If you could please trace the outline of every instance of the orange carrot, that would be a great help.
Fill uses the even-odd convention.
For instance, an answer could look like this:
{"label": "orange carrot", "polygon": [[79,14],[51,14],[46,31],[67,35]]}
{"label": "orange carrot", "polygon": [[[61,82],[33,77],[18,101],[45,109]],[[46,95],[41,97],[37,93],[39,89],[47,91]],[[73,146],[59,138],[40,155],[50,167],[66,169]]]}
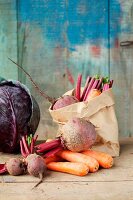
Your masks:
{"label": "orange carrot", "polygon": [[92,150],[88,150],[83,152],[81,152],[85,155],[90,156],[96,159],[101,167],[106,168],[111,168],[113,164],[113,160],[112,156],[109,155],[109,154],[97,151]]}
{"label": "orange carrot", "polygon": [[51,170],[56,171],[63,172],[76,175],[80,176],[84,176],[85,175],[89,172],[89,168],[84,164],[82,163],[66,162],[51,162],[47,164],[47,168]]}
{"label": "orange carrot", "polygon": [[63,150],[65,151],[61,151],[57,153],[57,155],[64,159],[68,161],[73,162],[83,163],[87,165],[91,173],[92,172],[96,172],[98,170],[99,166],[99,164],[96,159],[93,158],[89,156],[87,156],[81,153],[72,152],[68,150]]}
{"label": "orange carrot", "polygon": [[95,97],[100,95],[101,93],[101,91],[97,89],[92,89],[89,94],[86,100],[87,101],[92,99],[95,98]]}
{"label": "orange carrot", "polygon": [[51,162],[55,162],[62,161],[64,160],[60,157],[55,155],[48,157],[44,159],[45,163],[47,164]]}

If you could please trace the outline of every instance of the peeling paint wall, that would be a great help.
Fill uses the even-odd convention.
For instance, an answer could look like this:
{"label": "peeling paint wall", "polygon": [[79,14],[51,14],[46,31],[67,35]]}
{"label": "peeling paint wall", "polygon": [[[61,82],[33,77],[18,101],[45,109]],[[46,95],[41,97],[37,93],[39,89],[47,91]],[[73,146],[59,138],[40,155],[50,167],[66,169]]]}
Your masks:
{"label": "peeling paint wall", "polygon": [[[130,93],[128,93],[132,88],[132,82],[131,78],[132,68],[132,49],[120,48],[120,42],[128,39],[132,39],[132,24],[133,4],[132,0],[104,0],[100,1],[94,0],[24,0],[0,0],[0,7],[1,35],[0,33],[1,47],[0,54],[1,58],[0,69],[1,75],[10,78],[18,79],[29,87],[39,104],[41,109],[41,121],[38,130],[41,138],[54,136],[57,129],[55,123],[53,123],[48,111],[49,103],[41,97],[35,90],[30,82],[21,71],[18,71],[7,59],[8,56],[15,60],[25,68],[31,75],[36,82],[40,85],[41,89],[51,96],[57,97],[61,95],[66,91],[74,87],[78,73],[83,73],[83,84],[88,75],[100,74],[109,76],[115,80],[115,85],[114,92],[116,97],[117,107],[116,105],[117,114],[120,126],[120,132],[121,136],[131,136],[133,132],[132,122],[127,119],[133,117],[129,107],[130,106],[132,111],[132,97]],[[121,117],[121,109],[125,116]],[[121,106],[120,110],[119,102]]]}

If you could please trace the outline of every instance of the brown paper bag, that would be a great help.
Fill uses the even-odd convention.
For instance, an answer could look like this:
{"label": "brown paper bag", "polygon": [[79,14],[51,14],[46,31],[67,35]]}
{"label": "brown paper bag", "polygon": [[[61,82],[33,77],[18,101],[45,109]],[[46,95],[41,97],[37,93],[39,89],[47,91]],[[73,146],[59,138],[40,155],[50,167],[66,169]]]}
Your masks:
{"label": "brown paper bag", "polygon": [[[75,116],[76,117],[83,118],[92,123],[96,128],[97,136],[97,140],[94,146],[93,145],[93,149],[102,151],[108,153],[113,156],[119,156],[119,150],[120,150],[118,138],[118,125],[115,113],[114,106],[114,98],[112,93],[112,89],[103,92],[98,96],[93,99],[89,100],[90,101],[76,103],[62,108],[57,110],[53,110],[49,108],[50,113],[54,121],[58,123],[59,125],[59,129],[71,118]],[[64,94],[65,95],[72,95],[73,90],[71,90]]]}

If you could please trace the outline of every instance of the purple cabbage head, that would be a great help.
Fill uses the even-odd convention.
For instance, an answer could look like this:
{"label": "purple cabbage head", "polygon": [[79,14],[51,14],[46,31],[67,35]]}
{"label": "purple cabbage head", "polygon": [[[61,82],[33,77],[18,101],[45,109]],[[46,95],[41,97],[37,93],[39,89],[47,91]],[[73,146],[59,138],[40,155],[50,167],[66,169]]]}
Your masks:
{"label": "purple cabbage head", "polygon": [[38,105],[30,93],[26,86],[22,84],[18,81],[5,81],[7,80],[0,82],[0,151],[10,153],[18,151],[19,147],[19,142],[22,136],[26,134],[29,134],[34,133],[38,125],[40,118],[40,111]]}

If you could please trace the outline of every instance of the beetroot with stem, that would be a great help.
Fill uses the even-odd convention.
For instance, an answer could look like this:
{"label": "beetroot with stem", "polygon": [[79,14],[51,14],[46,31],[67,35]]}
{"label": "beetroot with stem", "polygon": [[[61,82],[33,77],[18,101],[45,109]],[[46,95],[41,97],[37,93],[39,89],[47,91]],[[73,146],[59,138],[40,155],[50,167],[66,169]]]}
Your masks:
{"label": "beetroot with stem", "polygon": [[53,98],[49,97],[46,93],[42,91],[39,87],[34,81],[30,75],[30,74],[25,71],[26,70],[22,68],[24,67],[22,67],[11,59],[9,58],[10,61],[14,63],[17,67],[23,71],[32,83],[35,88],[39,93],[42,96],[47,100],[53,105],[52,107],[54,110],[67,106],[71,104],[79,102],[77,101],[79,100],[75,98],[77,97],[72,96],[68,96],[68,95],[62,97],[58,99]]}
{"label": "beetroot with stem", "polygon": [[59,109],[66,106],[76,103],[80,102],[79,101],[76,97],[67,95],[63,96],[61,98],[57,99],[57,100],[53,105],[52,109],[55,110]]}
{"label": "beetroot with stem", "polygon": [[[61,130],[61,136],[57,139],[50,142],[45,143],[37,145],[35,148],[37,153],[44,153],[44,155],[45,157],[50,156],[54,154],[53,151],[58,152],[55,150],[59,150],[59,152],[61,148],[66,148],[72,151],[76,152],[80,152],[86,150],[92,146],[95,142],[96,138],[96,134],[95,127],[89,122],[83,119],[77,118],[78,117],[74,117],[68,121],[63,127]],[[59,143],[59,145],[55,147],[55,142],[57,145],[57,140]]]}
{"label": "beetroot with stem", "polygon": [[36,154],[29,154],[25,160],[27,164],[27,170],[30,175],[37,177],[39,177],[40,180],[39,181],[34,187],[36,187],[42,182],[44,177],[46,173],[46,165],[43,158],[40,156]]}
{"label": "beetroot with stem", "polygon": [[[20,141],[21,156],[22,155],[25,159],[29,154],[33,154],[35,151],[35,143],[38,137],[38,135],[33,137],[32,135],[28,136],[26,135],[25,137],[24,135]],[[27,136],[27,141],[26,139]]]}
{"label": "beetroot with stem", "polygon": [[25,173],[26,169],[26,167],[22,160],[18,158],[13,158],[9,159],[5,164],[0,164],[0,174],[9,173],[11,175],[15,176],[20,175]]}
{"label": "beetroot with stem", "polygon": [[6,168],[9,174],[15,176],[24,174],[26,170],[26,167],[22,160],[18,158],[11,158],[11,160],[10,158],[6,164]]}
{"label": "beetroot with stem", "polygon": [[22,156],[25,158],[25,162],[24,162],[26,165],[28,173],[33,176],[38,177],[40,178],[39,182],[33,187],[37,187],[43,180],[46,170],[46,165],[43,158],[40,156],[36,154],[35,153],[35,143],[37,139],[38,136],[34,137],[32,137],[32,135],[30,136],[26,138],[27,137],[22,137],[21,142],[20,140],[21,152]]}

